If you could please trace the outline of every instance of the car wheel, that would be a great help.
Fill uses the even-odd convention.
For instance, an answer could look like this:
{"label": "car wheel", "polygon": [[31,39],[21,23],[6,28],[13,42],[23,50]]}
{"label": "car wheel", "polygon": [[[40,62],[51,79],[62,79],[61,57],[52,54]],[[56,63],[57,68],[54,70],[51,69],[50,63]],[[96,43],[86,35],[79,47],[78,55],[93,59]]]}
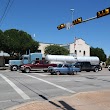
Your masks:
{"label": "car wheel", "polygon": [[17,71],[18,69],[18,67],[17,66],[13,66],[12,69],[12,71]]}
{"label": "car wheel", "polygon": [[58,75],[60,75],[60,72],[58,71],[55,73]]}
{"label": "car wheel", "polygon": [[25,68],[25,72],[28,73],[30,72],[30,68]]}
{"label": "car wheel", "polygon": [[70,72],[72,73],[68,73],[68,75],[74,75],[74,72]]}
{"label": "car wheel", "polygon": [[74,72],[72,72],[72,75],[74,75]]}
{"label": "car wheel", "polygon": [[96,67],[94,70],[94,72],[98,72],[98,68]]}

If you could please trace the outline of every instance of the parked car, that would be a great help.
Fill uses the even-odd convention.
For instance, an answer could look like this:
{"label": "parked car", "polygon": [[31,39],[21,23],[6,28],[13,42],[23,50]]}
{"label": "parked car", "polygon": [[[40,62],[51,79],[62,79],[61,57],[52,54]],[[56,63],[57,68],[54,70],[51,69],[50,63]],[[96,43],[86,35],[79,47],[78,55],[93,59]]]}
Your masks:
{"label": "parked car", "polygon": [[110,66],[109,64],[108,69],[110,72]]}
{"label": "parked car", "polygon": [[75,73],[80,72],[80,68],[74,67],[73,65],[69,64],[60,64],[56,67],[52,67],[48,68],[48,70],[52,75],[57,74],[55,75],[65,74],[74,75],[74,72],[77,72]]}
{"label": "parked car", "polygon": [[35,71],[40,70],[44,70],[42,71],[47,72],[49,67],[57,67],[57,64],[50,64],[44,60],[38,60],[34,61],[30,64],[25,64],[20,67],[20,69],[22,72],[29,73],[29,72],[35,70],[33,71],[37,70]]}
{"label": "parked car", "polygon": [[103,69],[102,68],[100,65],[93,65],[89,62],[85,61],[87,62],[77,62],[73,65],[76,67],[80,68],[82,72],[83,71],[88,71],[86,72],[92,71],[97,72]]}

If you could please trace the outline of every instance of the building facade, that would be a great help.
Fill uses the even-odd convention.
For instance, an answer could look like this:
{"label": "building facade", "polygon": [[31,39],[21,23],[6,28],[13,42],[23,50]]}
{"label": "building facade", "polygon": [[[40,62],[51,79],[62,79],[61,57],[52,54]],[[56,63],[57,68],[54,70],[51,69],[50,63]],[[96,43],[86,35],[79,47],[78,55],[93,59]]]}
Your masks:
{"label": "building facade", "polygon": [[[79,38],[75,40],[75,42],[68,44],[63,45],[65,44],[56,44],[63,47],[69,50],[69,52],[71,55],[75,55],[79,57],[80,56],[90,56],[90,46],[87,44],[86,44],[84,40],[80,38]],[[44,54],[45,48],[45,47],[51,45],[55,45],[51,43],[38,43],[40,44],[39,49],[40,50],[42,54]]]}
{"label": "building facade", "polygon": [[77,57],[82,56],[90,56],[90,46],[87,44],[86,44],[84,40],[80,39],[76,39],[75,42],[70,44],[70,46],[69,51],[70,49],[70,54],[74,53],[75,54],[77,55],[75,56],[79,56]]}

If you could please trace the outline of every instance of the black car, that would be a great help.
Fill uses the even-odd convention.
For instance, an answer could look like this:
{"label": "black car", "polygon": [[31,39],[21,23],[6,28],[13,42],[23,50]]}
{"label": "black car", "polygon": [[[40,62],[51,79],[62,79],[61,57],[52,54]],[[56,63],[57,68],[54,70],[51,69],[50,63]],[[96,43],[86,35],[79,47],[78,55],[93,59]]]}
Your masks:
{"label": "black car", "polygon": [[93,65],[89,62],[77,62],[73,65],[76,67],[80,68],[81,71],[88,71],[86,72],[92,71],[97,72],[102,69],[100,65],[99,64],[95,65]]}

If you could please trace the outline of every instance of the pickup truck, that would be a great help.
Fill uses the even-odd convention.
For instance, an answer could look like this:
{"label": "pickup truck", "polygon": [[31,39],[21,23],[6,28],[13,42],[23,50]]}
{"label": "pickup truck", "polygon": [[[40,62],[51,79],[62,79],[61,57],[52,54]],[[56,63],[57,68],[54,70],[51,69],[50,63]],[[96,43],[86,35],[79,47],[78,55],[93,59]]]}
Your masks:
{"label": "pickup truck", "polygon": [[93,65],[89,62],[77,62],[73,65],[76,67],[80,68],[82,72],[83,71],[87,71],[87,72],[91,71],[98,72],[100,70],[102,70],[101,66],[99,64],[95,65]]}
{"label": "pickup truck", "polygon": [[70,64],[60,64],[56,67],[52,67],[48,68],[48,70],[51,74],[52,75],[56,75],[54,74],[58,75],[63,74],[74,75],[74,72],[76,72],[76,73],[80,71],[80,68],[77,68]]}
{"label": "pickup truck", "polygon": [[25,64],[20,67],[20,70],[25,73],[30,73],[28,72],[35,70],[33,71],[38,70],[44,70],[42,71],[47,72],[49,67],[56,67],[58,65],[56,64],[50,64],[47,62],[43,60],[38,60],[40,61],[35,61],[30,64]]}

